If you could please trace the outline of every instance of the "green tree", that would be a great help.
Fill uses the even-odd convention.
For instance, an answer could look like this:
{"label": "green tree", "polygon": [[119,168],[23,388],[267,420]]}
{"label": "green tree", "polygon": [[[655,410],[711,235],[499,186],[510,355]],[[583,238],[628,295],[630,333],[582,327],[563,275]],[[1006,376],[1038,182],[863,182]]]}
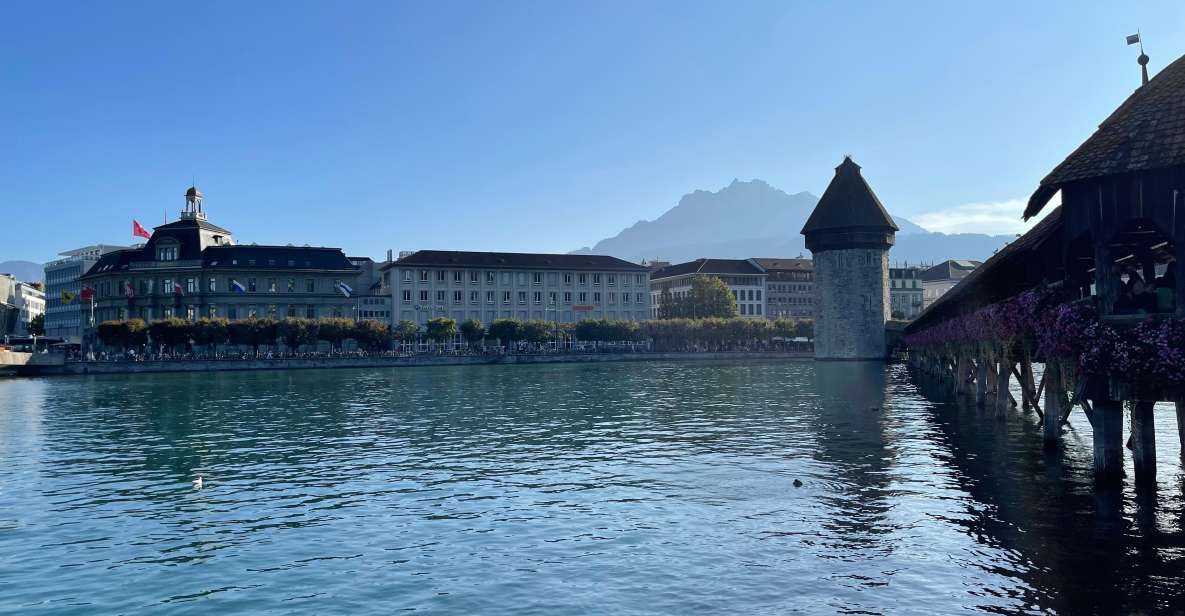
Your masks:
{"label": "green tree", "polygon": [[122,327],[123,331],[122,335],[126,345],[133,346],[139,346],[147,343],[147,325],[142,319],[134,318],[122,322]]}
{"label": "green tree", "polygon": [[106,346],[115,347],[126,349],[127,343],[125,336],[124,322],[117,320],[108,320],[100,323],[96,329],[96,334],[101,343]]}
{"label": "green tree", "polygon": [[271,318],[263,318],[255,320],[254,327],[254,331],[255,347],[257,351],[259,345],[272,346],[276,345],[278,332],[277,321]]}
{"label": "green tree", "polygon": [[28,321],[27,329],[30,335],[41,336],[45,335],[45,314],[37,314]]}
{"label": "green tree", "polygon": [[663,288],[660,294],[658,309],[658,317],[661,319],[672,319],[682,316],[678,307],[675,299],[668,288]]}
{"label": "green tree", "polygon": [[303,344],[315,344],[318,338],[318,322],[305,318],[297,317],[289,317],[276,322],[276,337],[295,354]]}
{"label": "green tree", "polygon": [[496,319],[489,327],[489,335],[498,340],[501,345],[509,345],[512,341],[520,338],[521,324],[519,321],[512,319]]}
{"label": "green tree", "polygon": [[318,322],[318,335],[319,339],[329,342],[334,349],[340,349],[343,341],[349,338],[353,335],[353,322],[348,319],[340,317],[322,317]]}
{"label": "green tree", "polygon": [[389,348],[391,337],[388,325],[374,320],[366,319],[355,322],[352,336],[357,342],[360,348],[369,352],[383,351]]}
{"label": "green tree", "polygon": [[426,327],[427,337],[430,339],[439,343],[448,341],[457,335],[457,325],[455,320],[447,317],[434,317],[427,322]]}
{"label": "green tree", "polygon": [[420,327],[416,322],[408,320],[399,320],[396,324],[392,334],[393,338],[404,343],[414,341],[418,336],[420,332]]}
{"label": "green tree", "polygon": [[694,318],[732,318],[738,316],[735,297],[722,278],[714,276],[698,276],[693,279],[692,286],[687,300],[689,305],[681,309],[685,312],[689,309],[692,314],[682,316],[690,316]]}
{"label": "green tree", "polygon": [[257,344],[255,341],[255,317],[245,319],[232,321],[228,322],[228,337],[229,343],[238,346],[252,346],[257,349]]}
{"label": "green tree", "polygon": [[484,339],[485,332],[481,321],[470,318],[461,323],[460,328],[460,332],[469,345],[472,347]]}
{"label": "green tree", "polygon": [[796,337],[800,337],[808,339],[813,339],[814,335],[814,325],[812,320],[802,320],[797,323],[795,333]]}
{"label": "green tree", "polygon": [[539,344],[546,342],[554,337],[554,328],[551,322],[540,320],[529,320],[522,323],[519,335],[522,339],[532,343]]}
{"label": "green tree", "polygon": [[226,342],[228,338],[228,320],[221,318],[203,318],[194,323],[192,333],[194,344],[207,347],[208,350],[213,351],[215,347]]}

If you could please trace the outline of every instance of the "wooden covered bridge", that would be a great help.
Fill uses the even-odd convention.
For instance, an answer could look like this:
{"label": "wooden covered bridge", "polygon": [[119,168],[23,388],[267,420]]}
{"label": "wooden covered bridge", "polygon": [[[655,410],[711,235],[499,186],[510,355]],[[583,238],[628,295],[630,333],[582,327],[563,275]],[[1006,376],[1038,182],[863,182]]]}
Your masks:
{"label": "wooden covered bridge", "polygon": [[[1159,401],[1175,403],[1177,427],[1185,447],[1185,266],[1185,120],[1185,60],[1182,56],[1144,84],[1101,124],[1096,132],[1047,175],[1033,194],[1024,213],[1025,220],[1046,213],[1036,226],[998,252],[927,309],[905,329],[911,366],[949,384],[950,388],[1003,417],[1013,404],[1036,410],[1042,419],[1046,443],[1056,444],[1068,416],[1081,406],[1093,427],[1094,465],[1097,478],[1110,481],[1122,476],[1124,443],[1132,448],[1137,479],[1155,475],[1154,405]],[[1124,406],[1131,410],[1130,441],[1123,434]],[[1061,206],[1049,205],[1060,192]]]}

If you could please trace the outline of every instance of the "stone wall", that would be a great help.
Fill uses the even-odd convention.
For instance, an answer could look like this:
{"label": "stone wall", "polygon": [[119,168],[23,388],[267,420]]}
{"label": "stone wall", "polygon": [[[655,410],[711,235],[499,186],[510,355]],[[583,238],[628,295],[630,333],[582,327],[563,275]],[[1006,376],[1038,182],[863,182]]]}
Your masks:
{"label": "stone wall", "polygon": [[816,359],[881,359],[885,357],[885,324],[889,317],[888,250],[873,248],[852,248],[814,253],[816,314],[814,347]]}
{"label": "stone wall", "polygon": [[42,368],[35,373],[40,376],[61,375],[220,371],[404,367],[499,364],[580,363],[630,361],[737,360],[795,360],[808,359],[810,354],[786,352],[721,352],[717,353],[602,353],[483,356],[416,356],[394,357],[231,360],[144,361],[140,362],[69,362],[64,365]]}

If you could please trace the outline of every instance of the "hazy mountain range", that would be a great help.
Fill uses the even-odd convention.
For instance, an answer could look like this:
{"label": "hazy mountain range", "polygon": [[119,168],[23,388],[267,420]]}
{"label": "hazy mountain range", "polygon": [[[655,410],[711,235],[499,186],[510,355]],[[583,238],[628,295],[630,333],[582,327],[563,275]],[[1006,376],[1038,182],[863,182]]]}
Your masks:
{"label": "hazy mountain range", "polygon": [[[682,262],[701,257],[729,258],[809,256],[800,231],[819,198],[807,192],[789,194],[756,179],[746,182],[737,180],[716,192],[698,190],[683,197],[679,203],[653,221],[639,221],[614,236],[572,252],[609,255],[635,262],[643,259]],[[1015,236],[1010,235],[950,234],[931,232],[899,216],[893,216],[900,229],[890,256],[891,263],[939,262],[949,258],[984,260]]]}
{"label": "hazy mountain range", "polygon": [[29,282],[43,281],[44,275],[43,264],[26,261],[15,260],[11,261],[0,262],[0,273],[8,273],[14,275],[18,281]]}

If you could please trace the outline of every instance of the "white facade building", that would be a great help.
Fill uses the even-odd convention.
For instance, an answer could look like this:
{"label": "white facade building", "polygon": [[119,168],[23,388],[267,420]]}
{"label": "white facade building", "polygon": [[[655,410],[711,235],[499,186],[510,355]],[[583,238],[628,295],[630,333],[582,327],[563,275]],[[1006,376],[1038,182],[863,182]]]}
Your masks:
{"label": "white facade building", "polygon": [[469,319],[476,319],[487,325],[497,319],[542,320],[567,323],[590,319],[625,320],[645,320],[651,315],[648,268],[613,257],[593,255],[477,252],[422,250],[404,255],[398,260],[383,267],[384,278],[391,291],[392,323],[403,320],[424,324],[431,318],[445,316],[460,322]]}
{"label": "white facade building", "polygon": [[659,318],[663,293],[668,291],[673,299],[683,298],[690,293],[693,280],[698,277],[714,276],[722,279],[733,294],[740,318],[766,318],[766,287],[767,271],[754,259],[711,259],[701,258],[693,261],[671,265],[653,271],[650,276],[651,318]]}
{"label": "white facade building", "polygon": [[968,274],[983,263],[979,261],[969,260],[948,260],[924,270],[921,274],[924,307],[928,307],[935,301],[952,288]]}
{"label": "white facade building", "polygon": [[0,274],[0,302],[5,308],[5,313],[9,316],[4,319],[3,328],[0,334],[20,336],[30,336],[29,324],[32,319],[45,313],[45,295],[42,290],[29,283],[18,281],[12,274]]}
{"label": "white facade building", "polygon": [[69,343],[81,344],[83,333],[89,322],[89,305],[82,301],[80,277],[99,261],[100,256],[113,251],[128,249],[128,247],[98,244],[58,253],[64,258],[45,264],[45,289],[46,313],[45,321],[46,337],[57,338]]}

